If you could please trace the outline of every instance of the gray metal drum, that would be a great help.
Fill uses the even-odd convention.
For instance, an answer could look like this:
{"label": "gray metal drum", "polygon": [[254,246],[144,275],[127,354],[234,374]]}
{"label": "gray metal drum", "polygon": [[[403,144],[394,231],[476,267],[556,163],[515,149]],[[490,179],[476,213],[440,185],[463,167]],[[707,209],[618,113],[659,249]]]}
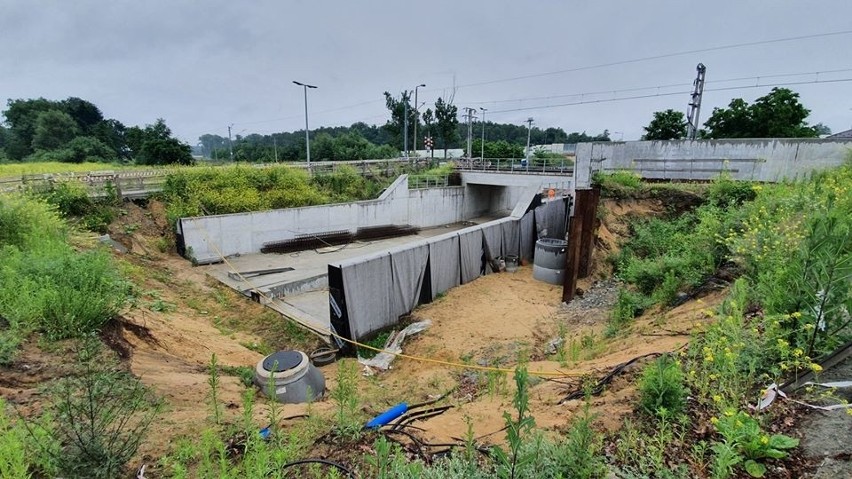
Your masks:
{"label": "gray metal drum", "polygon": [[563,284],[566,264],[567,241],[563,240],[547,238],[541,238],[536,243],[533,270],[533,277],[538,280],[553,284]]}
{"label": "gray metal drum", "polygon": [[274,391],[275,398],[278,402],[289,403],[302,403],[311,401],[322,396],[325,390],[325,379],[322,373],[309,360],[306,354],[300,351],[279,351],[261,360],[256,366],[254,382],[267,397]]}

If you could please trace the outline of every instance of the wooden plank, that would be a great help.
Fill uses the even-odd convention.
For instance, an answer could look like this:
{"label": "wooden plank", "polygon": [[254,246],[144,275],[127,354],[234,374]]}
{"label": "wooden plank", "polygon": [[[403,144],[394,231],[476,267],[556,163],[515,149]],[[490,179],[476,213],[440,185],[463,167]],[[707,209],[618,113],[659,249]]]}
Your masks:
{"label": "wooden plank", "polygon": [[582,219],[582,228],[580,244],[578,278],[584,278],[589,276],[591,268],[591,261],[594,245],[594,236],[595,224],[597,216],[597,210],[600,198],[600,188],[592,188],[594,189],[577,190],[577,206],[575,209],[575,216],[580,216]]}
{"label": "wooden plank", "polygon": [[582,226],[582,219],[575,215],[571,218],[568,233],[568,245],[566,257],[566,270],[564,276],[562,299],[563,302],[569,302],[573,299],[576,289],[578,274]]}

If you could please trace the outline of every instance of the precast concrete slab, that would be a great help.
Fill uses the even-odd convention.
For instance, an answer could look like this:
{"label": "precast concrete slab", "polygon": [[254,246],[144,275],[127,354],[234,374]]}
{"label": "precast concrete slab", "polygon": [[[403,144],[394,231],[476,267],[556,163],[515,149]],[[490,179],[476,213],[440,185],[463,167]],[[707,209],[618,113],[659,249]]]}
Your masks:
{"label": "precast concrete slab", "polygon": [[[355,242],[345,245],[280,254],[267,254],[255,253],[229,257],[226,262],[202,266],[207,274],[233,289],[253,298],[321,334],[325,334],[330,328],[327,286],[328,264],[372,253],[377,253],[446,233],[456,231],[471,225],[484,223],[497,219],[499,215],[485,215],[469,221],[421,230],[418,234],[365,242]],[[244,271],[275,270],[282,268],[292,268],[292,270],[245,277],[235,273]]]}

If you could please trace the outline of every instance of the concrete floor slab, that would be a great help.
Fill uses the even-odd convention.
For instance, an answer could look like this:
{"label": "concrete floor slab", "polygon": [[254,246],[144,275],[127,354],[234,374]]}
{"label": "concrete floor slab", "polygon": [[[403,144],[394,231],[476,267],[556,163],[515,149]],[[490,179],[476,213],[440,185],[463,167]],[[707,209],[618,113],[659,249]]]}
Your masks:
{"label": "concrete floor slab", "polygon": [[[330,329],[327,283],[328,264],[381,251],[461,229],[471,225],[484,223],[501,217],[492,215],[479,217],[470,221],[421,230],[418,234],[364,242],[356,242],[344,245],[280,254],[251,254],[229,257],[226,262],[204,266],[207,274],[224,284],[248,296],[256,289],[272,301],[260,299],[273,309],[296,320],[319,333],[324,334]],[[243,278],[229,273],[280,268],[294,268],[290,271]]]}

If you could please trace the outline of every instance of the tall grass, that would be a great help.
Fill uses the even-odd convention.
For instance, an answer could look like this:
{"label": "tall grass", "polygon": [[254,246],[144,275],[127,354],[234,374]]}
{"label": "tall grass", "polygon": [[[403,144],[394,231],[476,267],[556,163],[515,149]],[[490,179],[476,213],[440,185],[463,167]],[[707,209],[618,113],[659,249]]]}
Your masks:
{"label": "tall grass", "polygon": [[35,174],[52,174],[75,173],[83,173],[97,171],[128,171],[157,168],[150,166],[141,166],[118,164],[88,162],[80,163],[52,162],[28,162],[26,163],[8,163],[0,164],[0,178],[5,177],[14,177]]}
{"label": "tall grass", "polygon": [[98,250],[78,252],[66,242],[67,227],[56,211],[42,200],[16,195],[1,195],[0,200],[0,317],[4,318],[0,326],[0,363],[10,362],[20,340],[32,331],[40,331],[52,340],[83,336],[98,329],[115,315],[123,304],[128,293],[128,285],[121,276],[106,251]]}
{"label": "tall grass", "polygon": [[383,184],[366,179],[353,168],[345,166],[330,174],[311,177],[306,171],[286,166],[277,166],[260,169],[246,166],[214,167],[187,169],[168,175],[161,195],[167,204],[167,216],[172,223],[180,217],[195,216],[206,214],[225,214],[314,205],[373,198],[379,194]]}

